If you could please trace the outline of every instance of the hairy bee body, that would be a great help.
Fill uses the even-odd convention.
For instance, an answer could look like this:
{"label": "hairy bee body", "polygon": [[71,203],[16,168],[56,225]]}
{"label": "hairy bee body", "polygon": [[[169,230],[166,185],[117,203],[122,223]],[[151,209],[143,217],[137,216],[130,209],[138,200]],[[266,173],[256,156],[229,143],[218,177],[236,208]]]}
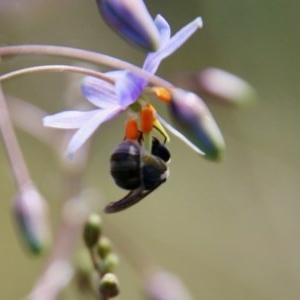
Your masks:
{"label": "hairy bee body", "polygon": [[118,186],[124,189],[129,190],[136,189],[142,185],[142,179],[140,175],[141,155],[140,147],[138,143],[134,141],[130,140],[126,140],[121,143],[114,151],[110,159],[110,171],[113,178]]}
{"label": "hairy bee body", "polygon": [[160,144],[157,139],[153,139],[152,154],[147,153],[138,141],[129,140],[125,140],[118,145],[111,156],[110,161],[110,172],[116,184],[122,188],[131,191],[125,197],[118,201],[109,203],[105,208],[105,212],[112,213],[123,210],[133,205],[141,200],[166,181],[169,174],[169,170],[166,163],[170,158],[170,154],[168,150],[164,145]]}
{"label": "hairy bee body", "polygon": [[110,163],[110,167],[111,174],[117,185],[123,189],[130,190],[141,188],[148,190],[167,177],[167,167],[164,161],[160,157],[153,155],[145,154],[145,151],[141,147],[138,142],[131,140],[126,140],[120,143],[111,156]]}

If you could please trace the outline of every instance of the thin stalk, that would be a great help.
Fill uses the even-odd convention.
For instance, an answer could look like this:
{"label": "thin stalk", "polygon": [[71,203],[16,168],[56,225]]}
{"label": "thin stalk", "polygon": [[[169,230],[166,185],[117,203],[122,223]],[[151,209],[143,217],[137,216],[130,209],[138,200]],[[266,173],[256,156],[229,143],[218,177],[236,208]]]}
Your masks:
{"label": "thin stalk", "polygon": [[152,132],[147,132],[149,133],[144,133],[143,136],[143,145],[147,152],[151,154],[152,150]]}
{"label": "thin stalk", "polygon": [[18,98],[10,96],[6,96],[7,104],[10,114],[11,120],[14,125],[20,129],[46,145],[56,153],[60,155],[61,151],[61,147],[57,142],[53,142],[62,137],[63,132],[59,132],[46,127],[42,126],[41,122],[42,118],[48,113],[33,105]]}
{"label": "thin stalk", "polygon": [[103,54],[92,51],[68,47],[44,45],[18,45],[14,46],[10,46],[0,47],[0,57],[22,55],[45,55],[66,57],[71,58],[75,58],[81,60],[87,61],[117,69],[122,69],[130,71],[135,74],[143,78],[153,84],[163,87],[167,89],[172,88],[172,84],[132,64],[127,62],[108,55]]}
{"label": "thin stalk", "polygon": [[23,156],[12,124],[10,118],[9,114],[2,88],[0,84],[0,129],[7,155],[9,159],[12,170],[18,189],[20,189],[31,182],[30,176]]}
{"label": "thin stalk", "polygon": [[7,73],[1,76],[0,77],[0,81],[4,81],[12,79],[16,77],[17,77],[30,74],[42,72],[68,72],[79,73],[85,75],[93,76],[106,81],[113,84],[115,80],[108,76],[100,72],[96,71],[86,68],[74,66],[66,65],[44,65],[40,66],[37,66],[21,69]]}
{"label": "thin stalk", "polygon": [[100,269],[99,266],[98,257],[97,259],[96,253],[94,248],[88,248],[89,252],[92,263],[95,270],[98,274],[101,280],[102,277],[102,274]]}

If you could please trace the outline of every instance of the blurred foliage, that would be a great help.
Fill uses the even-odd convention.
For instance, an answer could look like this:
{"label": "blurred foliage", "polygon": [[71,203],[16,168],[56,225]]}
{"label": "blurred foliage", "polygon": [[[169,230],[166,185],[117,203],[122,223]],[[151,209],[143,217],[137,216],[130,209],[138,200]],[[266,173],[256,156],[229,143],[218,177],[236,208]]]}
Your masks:
{"label": "blurred foliage", "polygon": [[[146,1],[153,14],[161,13],[169,20],[174,32],[199,14],[204,20],[204,27],[179,51],[162,64],[158,74],[171,78],[175,73],[213,66],[225,69],[242,77],[254,85],[260,96],[260,103],[253,108],[239,110],[227,108],[208,102],[212,111],[224,134],[227,145],[226,160],[217,164],[206,161],[189,152],[185,145],[172,138],[170,146],[172,154],[171,175],[167,183],[137,206],[120,214],[103,217],[106,232],[117,245],[118,237],[111,228],[120,229],[143,245],[157,262],[180,276],[196,299],[222,300],[231,299],[257,300],[299,299],[300,257],[300,201],[299,180],[300,176],[299,99],[300,90],[299,79],[300,60],[299,17],[300,2],[275,0],[229,1],[214,0],[160,1]],[[125,43],[102,22],[94,1],[34,1],[0,0],[0,44],[28,44],[32,43],[66,45],[107,53],[141,65],[143,54]],[[45,258],[33,258],[20,246],[11,214],[11,200],[15,193],[12,177],[4,151],[0,149],[0,169],[2,206],[0,221],[1,256],[0,299],[20,299],[29,292],[39,273]],[[60,177],[55,158],[46,147],[23,132],[18,130],[20,142],[34,180],[51,205],[51,218],[55,229],[59,217],[60,201]],[[123,120],[119,119],[104,126],[97,133],[85,179],[86,186],[101,190],[105,203],[118,198],[124,193],[113,184],[108,171],[109,154],[124,133],[120,131]],[[23,99],[53,113],[64,108],[63,98],[69,77],[59,74],[30,75],[5,83],[3,87],[6,93]],[[120,265],[117,272],[121,287],[121,299],[142,299],[140,276],[134,272],[120,248]],[[39,57],[21,57],[9,61],[0,67],[0,73],[30,64],[36,65],[61,61]],[[73,291],[66,291],[60,299],[76,299]]]}

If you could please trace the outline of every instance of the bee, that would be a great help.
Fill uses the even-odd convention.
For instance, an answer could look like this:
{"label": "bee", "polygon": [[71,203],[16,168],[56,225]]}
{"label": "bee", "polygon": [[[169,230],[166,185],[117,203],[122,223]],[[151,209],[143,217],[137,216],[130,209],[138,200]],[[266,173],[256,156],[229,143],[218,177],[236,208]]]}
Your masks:
{"label": "bee", "polygon": [[139,202],[156,189],[167,180],[169,173],[167,163],[170,159],[170,153],[166,146],[160,143],[158,139],[154,137],[153,140],[151,154],[147,153],[145,149],[141,146],[140,142],[132,140],[124,140],[118,145],[112,154],[110,160],[110,172],[116,184],[123,189],[130,191],[125,197],[115,202],[111,202],[106,206],[105,211],[107,213],[115,213],[126,209]]}

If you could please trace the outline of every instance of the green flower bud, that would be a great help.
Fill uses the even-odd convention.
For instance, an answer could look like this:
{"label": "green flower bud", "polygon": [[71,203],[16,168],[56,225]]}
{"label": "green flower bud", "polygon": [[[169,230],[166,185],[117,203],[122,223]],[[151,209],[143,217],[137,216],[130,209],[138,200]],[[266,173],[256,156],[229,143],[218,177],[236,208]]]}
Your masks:
{"label": "green flower bud", "polygon": [[94,268],[91,259],[90,255],[86,248],[85,248],[76,255],[75,260],[75,266],[76,270],[75,275],[75,279],[78,287],[80,291],[84,292],[93,290],[92,289],[91,278],[94,271]]}
{"label": "green flower bud", "polygon": [[99,255],[103,260],[112,250],[112,246],[110,240],[106,237],[101,237],[98,242],[97,246],[97,250]]}
{"label": "green flower bud", "polygon": [[111,298],[118,296],[119,292],[120,292],[119,288],[119,284],[117,278],[114,274],[110,273],[106,273],[102,278],[100,282],[99,290],[102,295],[106,297]]}
{"label": "green flower bud", "polygon": [[113,253],[110,253],[101,261],[99,266],[101,274],[104,274],[113,272],[119,261],[119,259],[117,255]]}
{"label": "green flower bud", "polygon": [[84,229],[83,236],[85,242],[87,247],[90,248],[92,248],[97,245],[99,239],[101,234],[101,224],[102,222],[100,216],[96,214],[91,214],[86,222]]}

